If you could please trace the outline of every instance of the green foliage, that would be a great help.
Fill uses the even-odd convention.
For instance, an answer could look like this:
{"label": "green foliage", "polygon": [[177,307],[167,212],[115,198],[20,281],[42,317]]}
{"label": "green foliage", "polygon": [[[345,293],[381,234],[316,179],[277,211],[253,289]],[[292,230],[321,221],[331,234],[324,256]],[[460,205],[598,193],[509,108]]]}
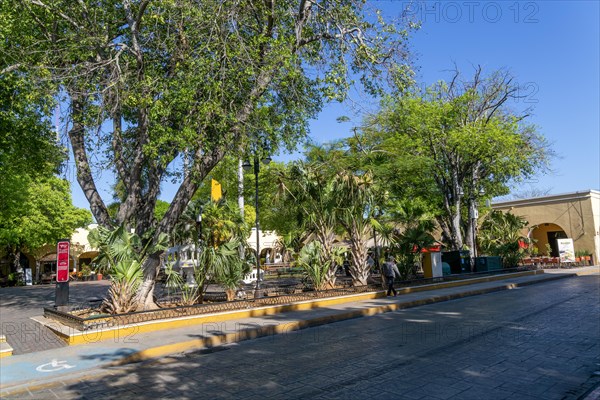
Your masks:
{"label": "green foliage", "polygon": [[73,206],[71,201],[69,184],[65,180],[51,176],[40,180],[29,180],[29,183],[19,188],[24,198],[17,204],[1,204],[0,209],[0,244],[9,247],[25,249],[32,251],[48,243],[55,243],[58,239],[68,237],[79,227],[84,227],[92,222],[91,215],[88,210],[80,209]]}
{"label": "green foliage", "polygon": [[327,284],[328,273],[332,262],[329,260],[322,262],[323,254],[322,256],[323,249],[322,245],[317,241],[313,241],[303,247],[299,254],[297,263],[304,271],[307,278],[312,284],[315,290],[324,290]]}
{"label": "green foliage", "polygon": [[201,288],[200,293],[203,294],[203,289],[208,277],[213,277],[216,281],[224,286],[227,294],[228,300],[233,300],[233,296],[245,272],[248,272],[248,265],[239,257],[239,241],[232,240],[215,246],[208,246],[202,247],[198,255],[198,263],[194,271],[195,280]]}
{"label": "green foliage", "polygon": [[[196,243],[198,239],[198,233],[200,233],[203,241],[207,246],[217,247],[229,241],[234,240],[241,242],[245,241],[250,232],[251,228],[247,221],[252,217],[252,208],[248,208],[243,220],[236,204],[224,199],[216,203],[211,201],[205,203],[199,200],[195,200],[189,203],[175,227],[173,234],[173,244]],[[198,225],[198,215],[202,214],[202,224]],[[201,232],[197,232],[200,227]]]}
{"label": "green foliage", "polygon": [[508,268],[515,267],[526,255],[526,251],[519,246],[519,242],[528,243],[527,238],[522,235],[522,230],[529,224],[526,220],[509,212],[505,213],[497,210],[492,210],[486,217],[482,223],[478,238],[478,243],[482,254],[487,254],[493,256],[498,256],[502,257],[504,267]]}
{"label": "green foliage", "polygon": [[[32,81],[21,75],[9,74],[0,74],[0,246],[7,247],[12,251],[28,250],[33,251],[47,243],[53,243],[60,238],[69,237],[77,227],[82,227],[91,222],[91,214],[87,211],[72,206],[69,183],[54,176],[65,157],[64,150],[58,143],[47,115],[51,109],[52,101]],[[3,54],[2,49],[6,43],[1,43],[0,54]]]}
{"label": "green foliage", "polygon": [[135,262],[141,265],[146,257],[155,252],[159,252],[167,249],[168,243],[168,237],[162,234],[159,241],[154,244],[150,242],[144,243],[137,233],[129,232],[123,225],[113,230],[101,226],[90,231],[88,235],[88,240],[91,246],[98,249],[99,254],[94,261],[96,262],[107,271],[112,274],[117,265],[122,262],[129,263]]}
{"label": "green foliage", "polygon": [[156,205],[154,211],[154,216],[155,220],[159,221],[162,220],[166,213],[170,205],[171,204],[167,202],[162,200],[157,200]]}
{"label": "green foliage", "polygon": [[168,264],[165,269],[166,280],[165,285],[168,294],[171,295],[175,292],[179,292],[181,296],[179,304],[182,305],[192,305],[197,303],[200,297],[200,286],[196,285],[188,285],[179,272],[174,270],[172,264]]}
{"label": "green foliage", "polygon": [[[224,12],[221,2],[209,0],[199,2],[162,0],[128,5],[114,0],[70,2],[59,0],[42,5],[10,2],[0,8],[1,35],[12,39],[2,41],[1,70],[26,75],[31,82],[54,82],[45,92],[78,104],[70,109],[70,117],[86,130],[99,133],[84,138],[92,145],[95,140],[109,147],[98,146],[110,165],[116,169],[124,185],[123,194],[129,199],[142,193],[151,196],[139,200],[150,206],[156,197],[155,181],[184,175],[184,171],[167,171],[166,166],[179,156],[188,156],[190,169],[200,182],[226,153],[246,148],[250,141],[258,141],[255,132],[261,132],[274,149],[282,147],[293,149],[307,133],[308,119],[316,117],[325,101],[343,99],[352,83],[351,74],[362,82],[368,92],[379,95],[385,84],[380,78],[392,70],[397,73],[395,62],[403,63],[407,30],[398,21],[386,22],[381,16],[371,15],[362,1],[339,1],[294,5],[286,3],[239,3]],[[112,133],[100,128],[108,121],[118,123]],[[131,173],[131,180],[124,175]]]}
{"label": "green foliage", "polygon": [[578,257],[582,257],[591,256],[592,254],[589,250],[585,250],[586,249],[582,250],[576,250],[575,252],[575,256]]}
{"label": "green foliage", "polygon": [[100,254],[93,261],[99,264],[100,270],[108,272],[111,277],[111,285],[109,289],[108,296],[103,303],[103,308],[106,312],[115,313],[123,313],[130,312],[136,309],[135,298],[136,292],[142,283],[143,273],[141,267],[144,261],[150,254],[167,249],[168,239],[167,235],[161,235],[156,244],[146,240],[145,244],[136,233],[129,232],[123,225],[113,230],[100,226],[88,233],[88,240],[91,246],[97,248]]}
{"label": "green foliage", "polygon": [[387,99],[382,105],[381,112],[367,120],[363,139],[374,151],[376,164],[375,175],[383,178],[394,196],[408,198],[421,197],[434,206],[438,221],[450,248],[459,248],[463,246],[462,230],[469,227],[470,220],[464,217],[466,207],[477,207],[482,200],[480,193],[483,188],[488,198],[508,193],[511,184],[544,170],[552,153],[544,139],[526,119],[510,110],[505,103],[516,95],[517,89],[508,73],[501,71],[483,77],[479,68],[471,81],[463,81],[457,73],[451,83],[440,82],[431,86],[423,93],[416,91],[399,98]]}
{"label": "green foliage", "polygon": [[399,229],[391,227],[384,234],[390,243],[390,250],[396,257],[398,267],[402,280],[406,280],[415,276],[415,267],[420,261],[422,249],[432,246],[435,242],[432,234],[435,228],[435,223],[434,216],[427,211],[427,205],[422,202],[416,201],[404,201],[395,205],[391,212],[390,218],[396,223],[400,225]]}

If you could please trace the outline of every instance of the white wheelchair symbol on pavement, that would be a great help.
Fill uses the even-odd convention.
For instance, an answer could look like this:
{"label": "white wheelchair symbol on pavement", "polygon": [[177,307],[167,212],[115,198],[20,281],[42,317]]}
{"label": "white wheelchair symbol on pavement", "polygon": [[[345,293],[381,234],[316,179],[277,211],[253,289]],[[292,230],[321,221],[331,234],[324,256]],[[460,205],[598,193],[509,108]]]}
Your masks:
{"label": "white wheelchair symbol on pavement", "polygon": [[67,369],[74,368],[75,366],[67,364],[67,361],[59,361],[55,359],[54,359],[49,363],[48,363],[41,365],[36,368],[37,371],[42,372],[53,372],[58,371],[63,369]]}

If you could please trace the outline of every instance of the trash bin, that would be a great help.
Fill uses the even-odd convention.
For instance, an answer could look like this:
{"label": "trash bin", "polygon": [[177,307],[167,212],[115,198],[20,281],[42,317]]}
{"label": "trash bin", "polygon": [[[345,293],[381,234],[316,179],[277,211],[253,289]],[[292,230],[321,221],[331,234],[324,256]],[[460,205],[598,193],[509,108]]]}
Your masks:
{"label": "trash bin", "polygon": [[501,257],[495,256],[489,256],[485,257],[477,257],[475,261],[475,272],[484,272],[498,270],[502,269]]}
{"label": "trash bin", "polygon": [[423,258],[423,265],[422,265],[425,278],[435,278],[443,276],[443,269],[441,257],[441,252],[425,252]]}
{"label": "trash bin", "polygon": [[471,272],[470,263],[470,255],[469,251],[451,251],[447,252],[442,252],[442,262],[446,263],[450,266],[451,274],[455,274],[466,273]]}

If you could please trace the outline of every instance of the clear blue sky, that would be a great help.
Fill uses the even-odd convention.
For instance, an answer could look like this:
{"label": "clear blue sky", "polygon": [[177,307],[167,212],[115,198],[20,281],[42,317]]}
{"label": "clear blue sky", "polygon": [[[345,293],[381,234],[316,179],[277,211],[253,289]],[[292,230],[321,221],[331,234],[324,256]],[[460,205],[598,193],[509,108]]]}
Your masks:
{"label": "clear blue sky", "polygon": [[[422,21],[422,28],[412,35],[411,46],[415,65],[418,69],[418,81],[429,84],[441,79],[449,79],[455,63],[466,76],[473,72],[473,65],[481,65],[487,72],[506,67],[524,88],[523,93],[531,103],[514,105],[515,109],[534,106],[530,120],[549,141],[558,156],[552,163],[552,173],[519,185],[514,192],[530,191],[534,188],[552,193],[559,193],[600,188],[600,86],[599,41],[600,1],[584,1],[442,1],[412,2],[411,12]],[[360,124],[360,117],[356,117],[351,123],[336,124],[336,116],[352,114],[350,108],[337,105],[326,108],[319,119],[311,123],[312,137],[320,143],[350,135],[350,127]],[[410,3],[406,1],[371,1],[390,15],[397,15]]]}
{"label": "clear blue sky", "polygon": [[[533,103],[515,105],[518,107],[534,106],[531,121],[549,141],[558,156],[552,163],[552,173],[523,184],[513,191],[526,192],[535,189],[557,193],[600,188],[600,46],[599,41],[600,1],[415,1],[378,1],[368,0],[370,5],[383,9],[387,15],[398,16],[407,5],[412,4],[411,11],[422,23],[421,29],[413,34],[410,44],[419,83],[430,84],[441,79],[448,79],[455,64],[467,77],[475,65],[480,65],[488,72],[501,68],[509,69],[521,85],[527,87],[527,99]],[[311,137],[318,142],[325,142],[350,135],[351,128],[360,124],[360,116],[353,115],[351,107],[337,104],[328,106],[311,125]],[[77,183],[73,180],[73,196],[75,205],[88,208],[87,203]],[[162,198],[169,201],[177,188],[170,184],[164,184]],[[350,116],[353,120],[339,125],[335,119],[342,115]],[[275,159],[288,160],[294,156],[282,155]],[[111,180],[109,173],[101,181]]]}

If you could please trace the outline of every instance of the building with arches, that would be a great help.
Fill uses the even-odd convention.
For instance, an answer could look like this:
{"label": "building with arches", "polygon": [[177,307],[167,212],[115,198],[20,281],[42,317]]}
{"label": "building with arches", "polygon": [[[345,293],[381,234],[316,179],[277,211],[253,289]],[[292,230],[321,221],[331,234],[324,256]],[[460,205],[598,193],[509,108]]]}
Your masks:
{"label": "building with arches", "polygon": [[589,251],[593,257],[593,261],[596,265],[600,259],[600,192],[595,190],[589,190],[570,193],[544,196],[535,198],[496,202],[491,205],[493,209],[511,213],[524,218],[529,223],[522,235],[532,238],[537,248],[541,251],[549,245],[551,249],[550,257],[558,257],[558,251],[556,239],[567,238],[572,238],[575,251]]}

